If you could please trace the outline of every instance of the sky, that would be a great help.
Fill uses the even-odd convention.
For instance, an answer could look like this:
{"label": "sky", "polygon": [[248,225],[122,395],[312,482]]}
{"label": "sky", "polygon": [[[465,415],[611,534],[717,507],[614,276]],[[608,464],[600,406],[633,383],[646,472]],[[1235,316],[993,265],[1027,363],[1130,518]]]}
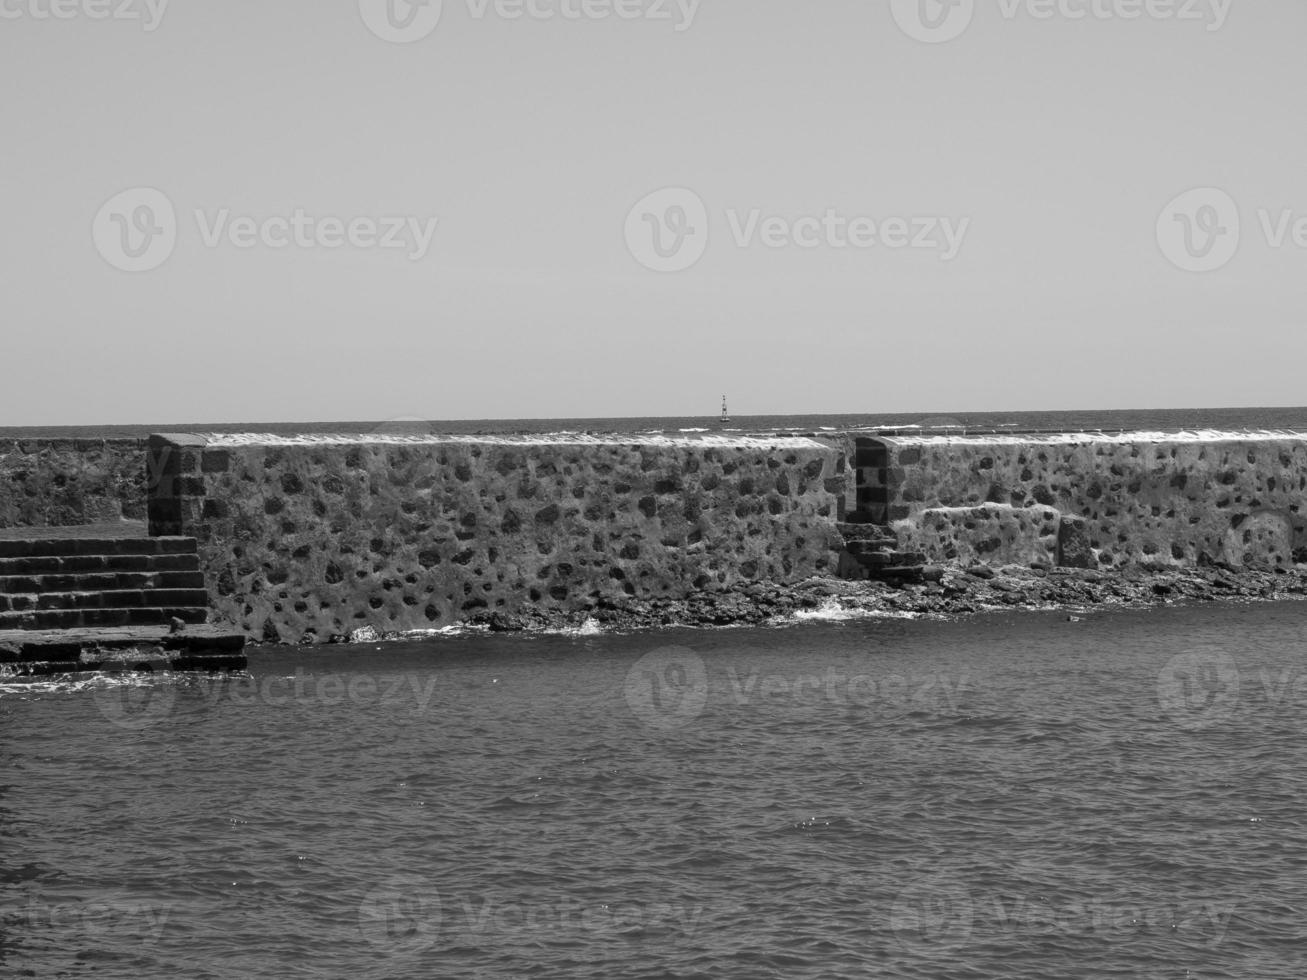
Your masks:
{"label": "sky", "polygon": [[0,0],[0,426],[153,423],[715,415],[725,391],[735,415],[1307,405],[1307,57],[1307,5],[1298,0],[427,0]]}

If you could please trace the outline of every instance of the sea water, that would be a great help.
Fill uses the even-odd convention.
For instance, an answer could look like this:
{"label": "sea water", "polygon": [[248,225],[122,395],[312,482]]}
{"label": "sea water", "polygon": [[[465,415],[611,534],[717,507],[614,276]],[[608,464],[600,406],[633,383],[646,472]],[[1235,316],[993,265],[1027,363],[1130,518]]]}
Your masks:
{"label": "sea water", "polygon": [[780,628],[574,636],[444,636],[421,643],[254,653],[248,675],[8,682],[0,686],[0,975],[46,977],[713,977],[1045,977],[1296,978],[1307,974],[1307,604],[1281,603],[1117,611],[1080,617],[1028,612],[949,620],[811,621]]}

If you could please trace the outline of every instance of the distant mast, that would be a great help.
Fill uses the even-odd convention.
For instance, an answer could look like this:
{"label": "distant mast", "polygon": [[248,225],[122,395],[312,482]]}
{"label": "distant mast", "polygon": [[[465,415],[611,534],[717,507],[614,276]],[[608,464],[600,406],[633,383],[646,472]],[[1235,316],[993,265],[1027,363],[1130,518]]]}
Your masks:
{"label": "distant mast", "polygon": [[727,401],[727,397],[723,395],[721,419],[720,420],[720,424],[729,424],[731,420],[728,410]]}

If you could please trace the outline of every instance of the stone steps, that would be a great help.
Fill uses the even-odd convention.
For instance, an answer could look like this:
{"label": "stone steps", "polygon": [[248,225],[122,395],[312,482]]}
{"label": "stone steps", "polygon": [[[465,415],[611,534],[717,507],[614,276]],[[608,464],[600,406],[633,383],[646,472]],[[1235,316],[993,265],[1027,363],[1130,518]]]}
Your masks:
{"label": "stone steps", "polygon": [[0,613],[54,610],[90,609],[181,608],[207,608],[208,594],[204,589],[149,589],[124,591],[45,591],[37,593],[0,595]]}
{"label": "stone steps", "polygon": [[202,573],[198,571],[174,571],[170,572],[136,572],[94,573],[0,577],[0,595],[63,592],[121,591],[156,589],[204,589],[206,584]]}
{"label": "stone steps", "polygon": [[847,564],[849,577],[895,582],[919,582],[924,579],[926,555],[898,550],[898,538],[892,527],[880,522],[878,513],[859,510],[847,514],[844,522],[837,526],[845,542],[844,549],[852,560],[842,559]]}
{"label": "stone steps", "polygon": [[207,607],[139,607],[132,608],[59,609],[0,613],[0,631],[33,630],[41,631],[139,626],[166,626],[175,618],[187,624],[203,625],[207,620]]}
{"label": "stone steps", "polygon": [[[244,636],[206,626],[209,600],[195,539],[172,537],[147,538],[65,537],[0,539],[0,661],[7,676],[107,670],[199,669],[226,670],[245,668]],[[177,620],[182,625],[178,633],[172,632]]]}
{"label": "stone steps", "polygon": [[40,556],[36,555],[0,557],[0,578],[71,574],[114,574],[128,572],[200,572],[198,556],[193,554],[173,554],[165,555],[131,554],[118,555],[84,554],[85,555]]}
{"label": "stone steps", "polygon": [[866,567],[877,568],[924,566],[927,557],[922,554],[891,551],[878,551],[859,553],[850,549],[851,553]]}
{"label": "stone steps", "polygon": [[0,558],[52,557],[86,555],[109,556],[136,555],[134,556],[198,554],[198,544],[195,538],[177,537],[134,538],[71,538],[29,538],[0,540]]}
{"label": "stone steps", "polygon": [[876,524],[863,524],[841,523],[836,527],[847,543],[860,542],[865,542],[892,547],[897,546],[897,536],[890,527]]}

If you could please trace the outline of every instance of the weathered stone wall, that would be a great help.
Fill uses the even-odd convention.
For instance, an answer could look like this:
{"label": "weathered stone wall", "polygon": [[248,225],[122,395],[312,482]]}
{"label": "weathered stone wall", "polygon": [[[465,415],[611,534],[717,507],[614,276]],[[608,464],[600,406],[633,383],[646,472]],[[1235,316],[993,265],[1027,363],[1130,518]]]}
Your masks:
{"label": "weathered stone wall", "polygon": [[325,639],[369,625],[382,631],[440,628],[489,612],[514,613],[530,605],[579,615],[606,597],[674,597],[756,581],[792,582],[832,570],[837,557],[836,522],[844,511],[845,455],[839,449],[808,438],[491,440],[420,438],[278,438],[161,436],[151,439],[151,469],[162,475],[151,503],[151,532],[196,535],[217,613],[259,639]]}
{"label": "weathered stone wall", "polygon": [[876,459],[871,440],[863,440],[858,486],[860,505],[883,506],[905,549],[924,552],[931,560],[970,559],[1057,563],[1082,534],[1103,565],[1142,562],[1188,565],[1214,563],[1258,567],[1288,567],[1307,554],[1307,436],[1277,435],[1203,438],[1137,434],[1120,437],[1069,436],[1008,438],[875,439],[884,455]]}
{"label": "weathered stone wall", "polygon": [[146,519],[146,440],[30,439],[12,440],[0,439],[0,528],[71,526]]}

